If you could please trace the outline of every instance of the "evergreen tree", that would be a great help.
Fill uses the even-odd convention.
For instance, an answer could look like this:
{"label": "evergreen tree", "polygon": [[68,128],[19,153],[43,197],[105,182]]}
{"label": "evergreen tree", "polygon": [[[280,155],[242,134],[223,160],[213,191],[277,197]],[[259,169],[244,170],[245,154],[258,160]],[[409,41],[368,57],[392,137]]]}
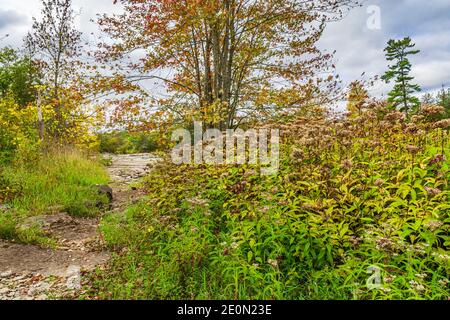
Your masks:
{"label": "evergreen tree", "polygon": [[382,78],[386,83],[390,83],[393,79],[395,83],[393,90],[389,94],[388,102],[390,103],[393,108],[396,108],[408,115],[417,111],[421,101],[416,97],[413,96],[414,93],[422,91],[419,85],[413,84],[411,82],[414,78],[410,76],[411,66],[408,56],[418,54],[421,50],[414,50],[415,45],[409,37],[399,40],[389,40],[388,45],[385,50],[387,60],[395,62],[393,65],[389,65],[389,69]]}

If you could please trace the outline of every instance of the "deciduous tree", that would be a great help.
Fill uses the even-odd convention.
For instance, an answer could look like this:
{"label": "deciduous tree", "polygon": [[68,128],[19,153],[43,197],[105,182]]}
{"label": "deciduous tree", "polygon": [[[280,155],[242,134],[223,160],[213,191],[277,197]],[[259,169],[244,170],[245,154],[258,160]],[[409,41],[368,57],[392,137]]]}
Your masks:
{"label": "deciduous tree", "polygon": [[67,86],[76,75],[77,60],[80,54],[81,46],[81,33],[74,26],[75,13],[72,8],[72,0],[42,0],[43,9],[41,13],[42,17],[41,20],[33,19],[32,32],[29,33],[26,39],[27,48],[42,62],[43,70],[44,82],[50,90],[50,96],[55,109],[56,117],[60,127],[63,126],[63,102],[64,98],[62,94]]}
{"label": "deciduous tree", "polygon": [[35,101],[35,92],[34,85],[39,83],[39,68],[29,57],[20,55],[16,50],[9,48],[4,48],[0,50],[0,98],[4,98],[8,95],[11,95],[14,100],[18,105],[23,107],[32,102]]}
{"label": "deciduous tree", "polygon": [[100,44],[99,60],[112,64],[117,71],[120,66],[119,75],[131,81],[143,83],[155,82],[165,84],[156,103],[178,117],[190,118],[194,117],[205,122],[210,127],[228,128],[238,126],[241,121],[250,117],[261,117],[270,116],[278,112],[294,111],[311,104],[320,104],[326,101],[321,88],[331,91],[336,84],[336,79],[329,72],[323,77],[319,76],[319,72],[330,70],[331,54],[322,52],[316,47],[327,21],[341,18],[346,10],[355,4],[354,0],[185,0],[181,1],[165,0],[121,0],[124,13],[113,15],[103,15],[98,21],[108,40]]}

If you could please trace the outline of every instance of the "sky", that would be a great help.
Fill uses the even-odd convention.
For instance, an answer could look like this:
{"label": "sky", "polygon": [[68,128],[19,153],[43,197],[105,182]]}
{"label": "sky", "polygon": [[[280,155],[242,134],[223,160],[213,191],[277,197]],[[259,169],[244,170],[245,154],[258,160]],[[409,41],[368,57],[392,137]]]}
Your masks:
{"label": "sky", "polygon": [[[329,24],[322,38],[319,43],[319,47],[325,51],[336,51],[334,58],[337,72],[340,76],[344,86],[355,80],[369,79],[377,75],[381,76],[386,70],[388,64],[384,57],[383,51],[388,40],[392,38],[396,39],[410,36],[416,44],[417,49],[421,50],[420,54],[411,58],[413,66],[412,73],[416,82],[422,87],[424,92],[437,91],[442,85],[450,86],[450,0],[365,0],[360,8],[353,9],[343,20]],[[40,8],[40,0],[0,0],[0,47],[7,45],[15,47],[20,46],[24,37],[30,28],[33,16],[39,17]],[[96,25],[90,21],[99,13],[111,13],[119,10],[118,6],[113,4],[113,0],[73,0],[75,10],[81,12],[77,20],[79,28],[91,42],[98,38],[98,30]],[[379,82],[369,89],[372,95],[378,97],[385,96],[392,86]],[[4,38],[7,33],[9,37]]]}

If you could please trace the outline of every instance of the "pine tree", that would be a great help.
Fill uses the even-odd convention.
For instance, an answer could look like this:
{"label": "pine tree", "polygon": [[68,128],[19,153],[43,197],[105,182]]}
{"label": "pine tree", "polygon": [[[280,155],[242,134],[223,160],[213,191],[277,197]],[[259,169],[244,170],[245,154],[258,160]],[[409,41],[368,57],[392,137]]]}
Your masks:
{"label": "pine tree", "polygon": [[388,45],[385,50],[387,60],[396,62],[393,65],[389,65],[389,69],[382,78],[386,83],[390,83],[393,79],[395,83],[393,90],[389,94],[388,102],[390,103],[392,107],[400,110],[408,115],[417,111],[421,101],[416,97],[413,96],[414,93],[422,91],[419,85],[413,84],[411,82],[414,78],[410,74],[412,65],[408,59],[408,56],[418,54],[421,50],[414,50],[415,45],[408,36],[406,38],[399,40],[389,40]]}

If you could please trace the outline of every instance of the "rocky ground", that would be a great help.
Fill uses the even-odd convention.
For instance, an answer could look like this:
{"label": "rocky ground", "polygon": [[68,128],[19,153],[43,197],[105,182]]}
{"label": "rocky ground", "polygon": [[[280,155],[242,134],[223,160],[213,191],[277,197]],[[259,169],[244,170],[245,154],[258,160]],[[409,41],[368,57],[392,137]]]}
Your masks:
{"label": "rocky ground", "polygon": [[111,165],[108,169],[110,175],[113,183],[117,184],[130,183],[144,176],[151,170],[152,164],[159,160],[158,158],[150,154],[139,154],[121,155],[105,154],[104,157],[111,160]]}
{"label": "rocky ground", "polygon": [[[33,245],[25,245],[13,242],[0,241],[0,300],[40,300],[72,298],[81,292],[82,272],[105,266],[109,258],[109,254],[104,245],[102,237],[98,230],[99,218],[74,218],[63,212],[55,214],[29,218],[23,227],[27,224],[33,225],[38,224],[55,242],[55,246],[51,248],[44,248]],[[137,200],[142,196],[142,191],[136,188],[131,188],[130,184],[148,173],[152,166],[160,159],[150,154],[137,154],[135,155],[104,155],[109,159],[111,164],[108,168],[111,179],[110,185],[113,190],[113,202],[111,208],[111,212],[121,212],[128,204]]]}

